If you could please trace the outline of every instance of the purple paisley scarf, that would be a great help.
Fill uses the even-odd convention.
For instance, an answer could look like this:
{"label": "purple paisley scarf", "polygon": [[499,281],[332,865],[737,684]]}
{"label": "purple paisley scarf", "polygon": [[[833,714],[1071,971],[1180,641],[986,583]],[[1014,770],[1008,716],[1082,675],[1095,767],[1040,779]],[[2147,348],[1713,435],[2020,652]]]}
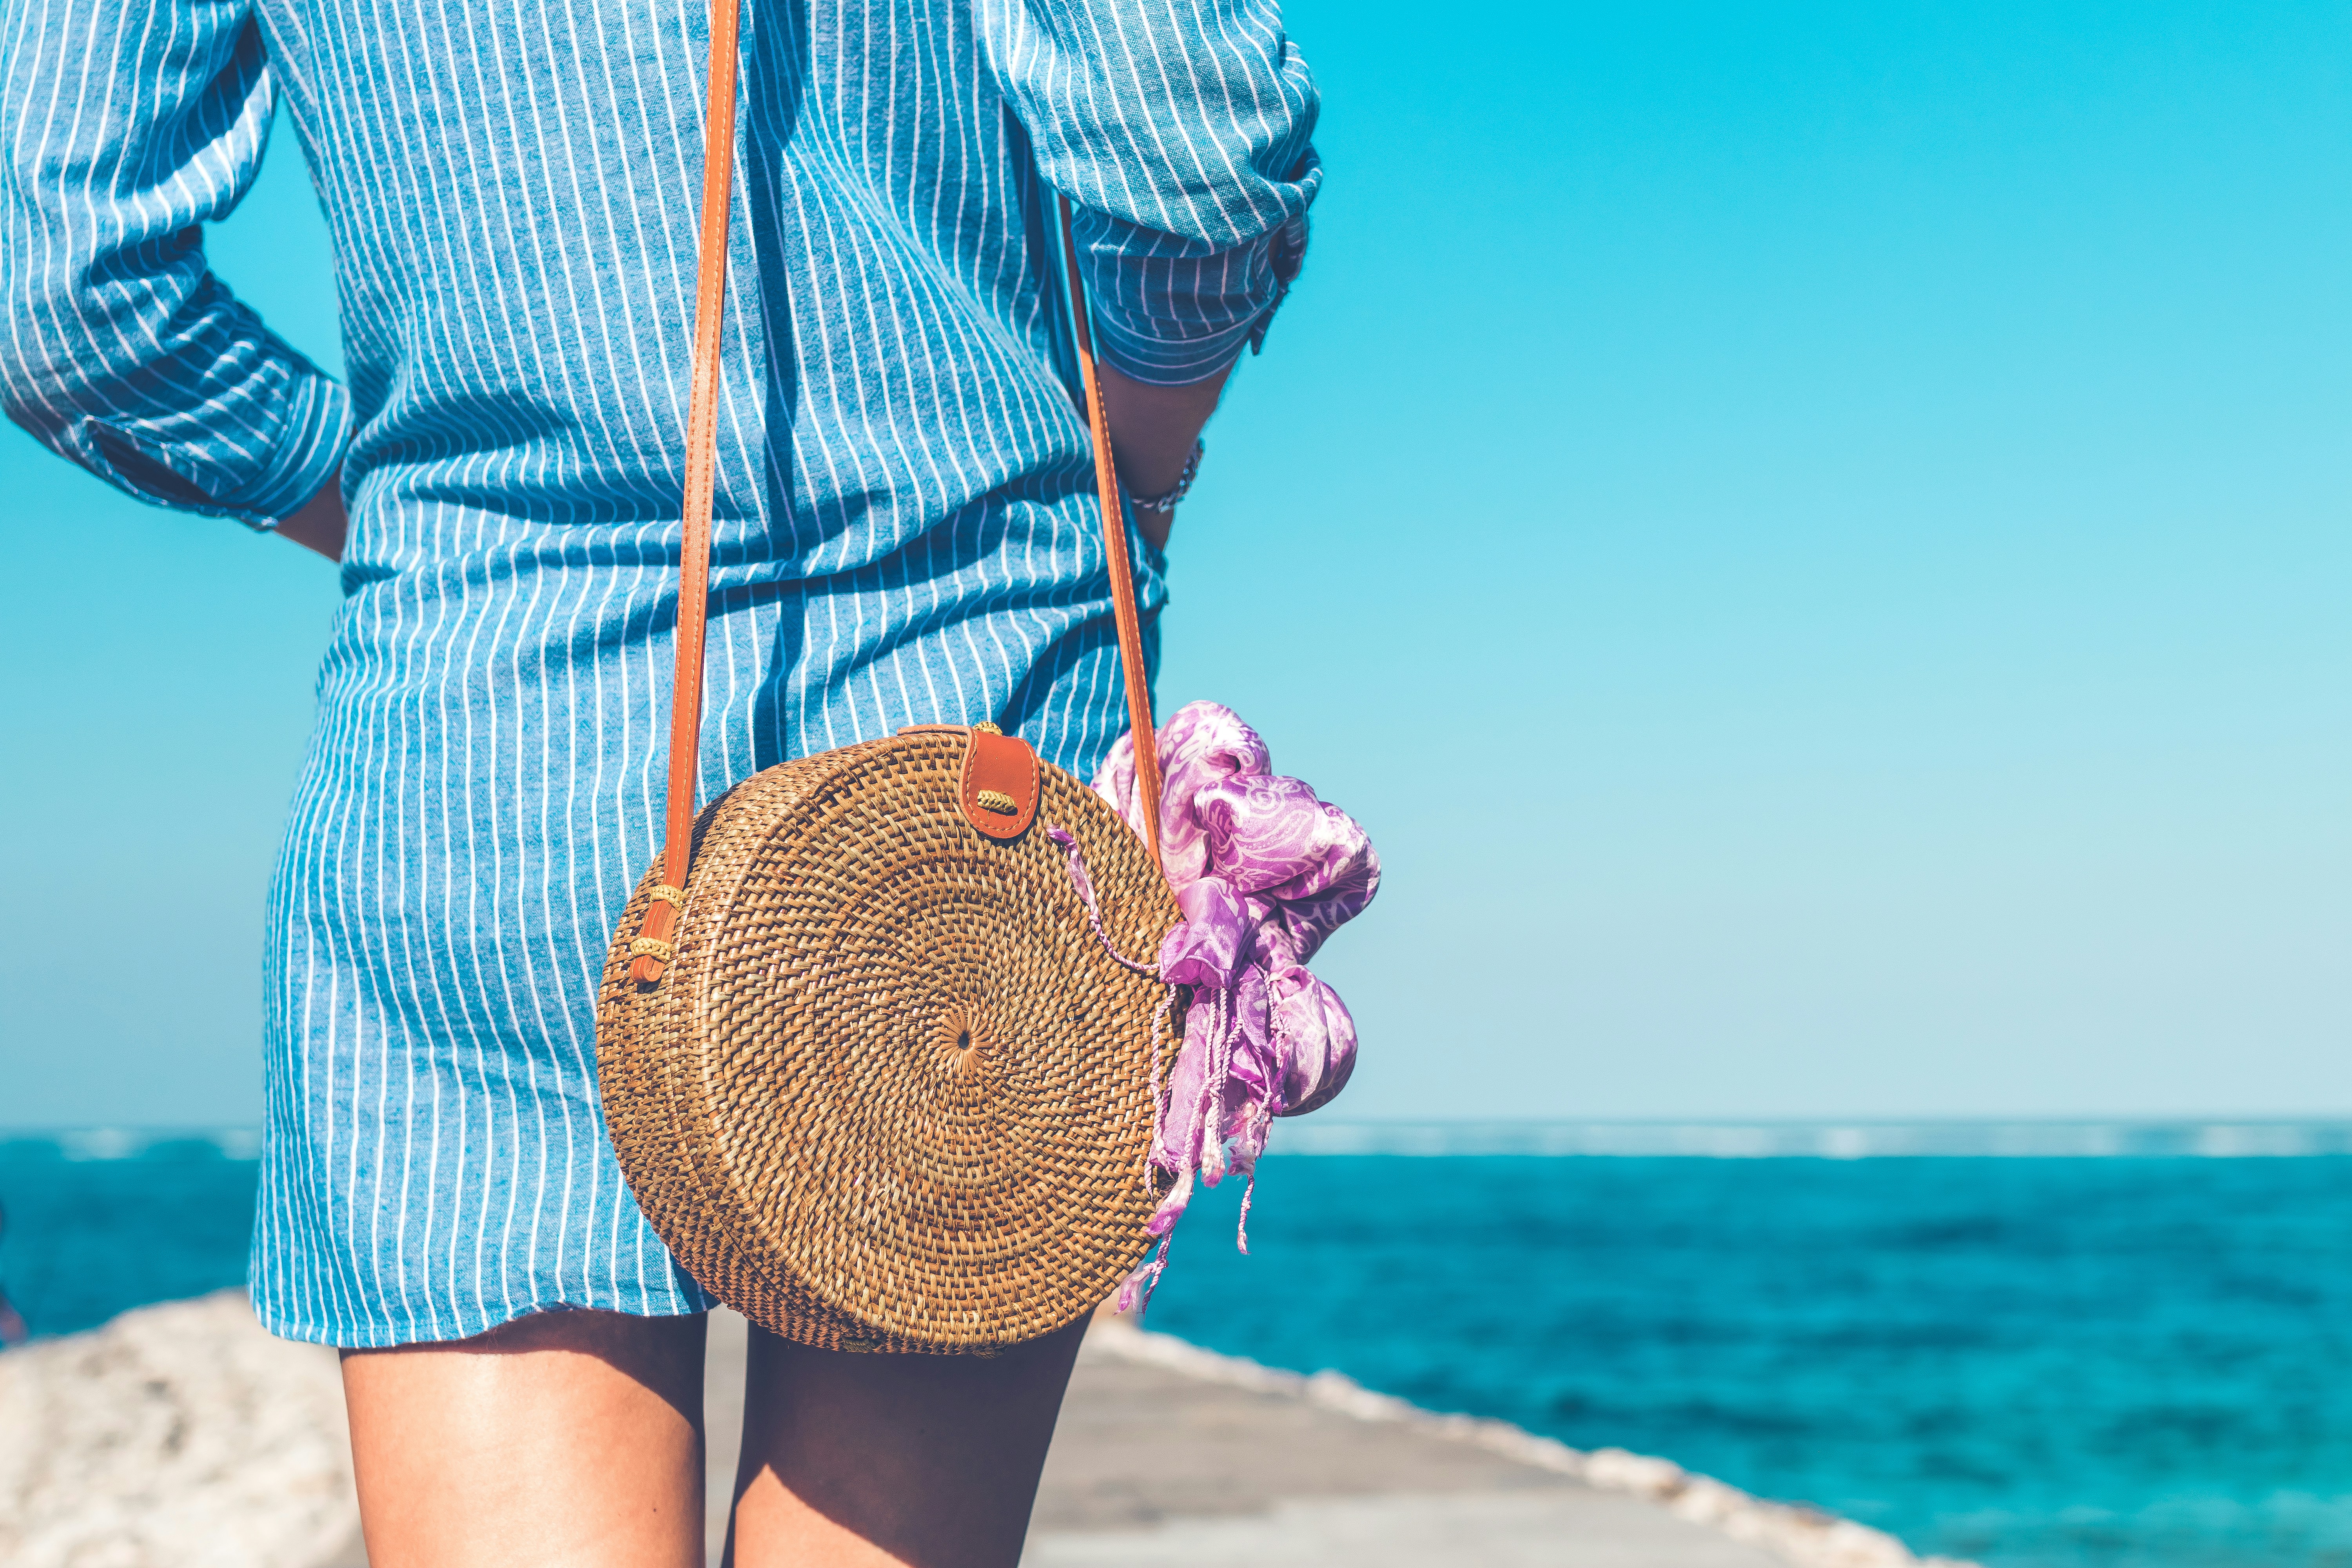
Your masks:
{"label": "purple paisley scarf", "polygon": [[[1361,826],[1297,778],[1274,775],[1265,742],[1231,710],[1202,700],[1181,709],[1157,733],[1163,782],[1160,815],[1164,868],[1184,919],[1167,934],[1155,965],[1131,965],[1191,990],[1181,1047],[1167,1085],[1153,1085],[1160,1105],[1150,1163],[1174,1183],[1149,1225],[1162,1245],[1121,1289],[1117,1307],[1122,1312],[1147,1300],[1165,1265],[1170,1235],[1195,1189],[1237,1172],[1252,1179],[1273,1118],[1314,1110],[1340,1092],[1353,1069],[1356,1040],[1352,1019],[1336,992],[1304,966],[1332,931],[1370,904],[1381,880],[1378,858]],[[1094,787],[1141,835],[1131,735],[1119,740],[1094,779]],[[1093,914],[1094,895],[1069,835],[1052,827],[1053,840],[1070,850],[1072,879]],[[1249,1194],[1245,1193],[1239,1242],[1245,1252]]]}

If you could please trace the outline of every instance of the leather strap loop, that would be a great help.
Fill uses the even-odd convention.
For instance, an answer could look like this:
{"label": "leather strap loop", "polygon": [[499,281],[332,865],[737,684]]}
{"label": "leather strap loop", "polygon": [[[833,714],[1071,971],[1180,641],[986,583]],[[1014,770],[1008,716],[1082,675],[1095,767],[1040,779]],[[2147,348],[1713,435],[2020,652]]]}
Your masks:
{"label": "leather strap loop", "polygon": [[[715,478],[717,412],[735,141],[739,0],[712,0],[695,330],[691,378],[662,880],[670,888],[688,888],[699,742]],[[1159,805],[1160,784],[1131,557],[1091,334],[1091,322],[1066,197],[1057,197],[1073,331],[1090,433],[1124,686],[1149,847],[1156,867],[1160,863]],[[629,975],[640,985],[657,982],[673,955],[669,942],[680,917],[671,901],[656,899],[646,912]]]}
{"label": "leather strap loop", "polygon": [[1004,843],[1019,838],[1034,822],[1040,794],[1037,759],[1030,747],[1021,740],[974,728],[968,731],[966,752],[959,784],[959,797],[965,819],[984,837]]}

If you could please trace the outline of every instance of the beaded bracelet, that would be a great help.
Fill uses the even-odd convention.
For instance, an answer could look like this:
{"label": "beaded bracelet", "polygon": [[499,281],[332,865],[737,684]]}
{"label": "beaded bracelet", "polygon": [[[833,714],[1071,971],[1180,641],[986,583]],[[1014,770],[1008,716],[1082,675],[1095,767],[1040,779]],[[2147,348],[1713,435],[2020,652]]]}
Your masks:
{"label": "beaded bracelet", "polygon": [[1197,476],[1205,447],[1203,441],[1196,440],[1181,473],[1171,488],[1159,495],[1148,498],[1129,497],[1135,510],[1164,513],[1171,511],[1186,498]]}

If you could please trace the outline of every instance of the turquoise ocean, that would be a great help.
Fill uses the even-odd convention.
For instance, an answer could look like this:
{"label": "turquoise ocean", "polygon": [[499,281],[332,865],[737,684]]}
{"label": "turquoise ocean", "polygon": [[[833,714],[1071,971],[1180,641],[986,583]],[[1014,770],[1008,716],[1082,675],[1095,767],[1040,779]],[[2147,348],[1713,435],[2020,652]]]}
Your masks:
{"label": "turquoise ocean", "polygon": [[[1208,1194],[1186,1219],[1148,1326],[1278,1367],[1337,1370],[1423,1406],[1498,1417],[1577,1446],[1654,1453],[1763,1496],[1811,1503],[1895,1532],[1916,1548],[2006,1568],[2305,1568],[2352,1564],[2352,1129],[2339,1125],[1324,1128],[1280,1128],[1292,1151],[1264,1163],[1245,1258],[1234,1251],[1235,1186]],[[38,1334],[86,1329],[127,1308],[237,1282],[256,1179],[251,1136],[88,1133],[0,1141],[0,1279]]]}

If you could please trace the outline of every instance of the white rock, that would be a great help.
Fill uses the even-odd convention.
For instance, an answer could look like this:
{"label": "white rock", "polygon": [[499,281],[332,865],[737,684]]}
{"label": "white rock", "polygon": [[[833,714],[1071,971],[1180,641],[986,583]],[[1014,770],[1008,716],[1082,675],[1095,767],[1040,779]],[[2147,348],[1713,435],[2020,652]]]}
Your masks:
{"label": "white rock", "polygon": [[1686,1482],[1686,1472],[1671,1461],[1612,1447],[1595,1450],[1586,1457],[1584,1479],[1592,1486],[1656,1499],[1664,1499],[1680,1490]]}
{"label": "white rock", "polygon": [[[1671,1511],[1696,1522],[1718,1528],[1738,1536],[1744,1532],[1738,1528],[1758,1512],[1757,1501],[1747,1494],[1712,1478],[1692,1477],[1672,1499]],[[1750,1532],[1745,1538],[1755,1539]]]}
{"label": "white rock", "polygon": [[1305,1381],[1308,1398],[1315,1405],[1368,1422],[1403,1421],[1427,1418],[1426,1414],[1404,1401],[1371,1391],[1335,1370],[1318,1371]]}

